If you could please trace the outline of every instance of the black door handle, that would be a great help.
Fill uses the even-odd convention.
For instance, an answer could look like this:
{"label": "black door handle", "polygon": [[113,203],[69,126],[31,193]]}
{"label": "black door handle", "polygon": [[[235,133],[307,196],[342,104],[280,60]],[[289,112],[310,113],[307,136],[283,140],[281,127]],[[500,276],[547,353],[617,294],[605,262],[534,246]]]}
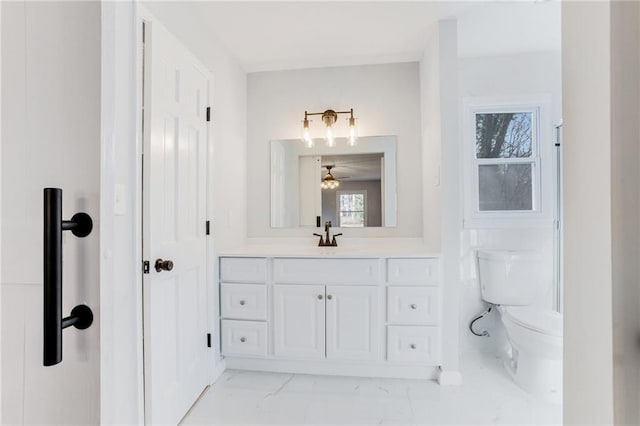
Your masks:
{"label": "black door handle", "polygon": [[68,221],[62,220],[62,190],[58,188],[44,188],[44,195],[44,292],[43,321],[44,325],[43,344],[43,366],[49,366],[56,365],[62,361],[62,330],[70,326],[80,329],[87,329],[93,323],[93,313],[87,305],[79,305],[73,308],[69,317],[62,317],[62,232],[68,230],[78,237],[85,237],[91,233],[93,225],[91,217],[85,213],[77,213]]}
{"label": "black door handle", "polygon": [[155,261],[155,268],[157,272],[166,271],[171,271],[173,268],[173,262],[170,260],[164,260],[160,258]]}

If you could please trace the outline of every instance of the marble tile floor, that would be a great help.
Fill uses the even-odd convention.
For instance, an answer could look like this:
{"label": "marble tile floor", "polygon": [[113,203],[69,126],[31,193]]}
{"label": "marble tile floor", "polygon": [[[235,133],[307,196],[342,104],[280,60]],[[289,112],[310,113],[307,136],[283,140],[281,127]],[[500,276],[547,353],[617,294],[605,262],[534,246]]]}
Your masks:
{"label": "marble tile floor", "polygon": [[461,366],[464,382],[462,386],[441,387],[435,381],[325,376],[228,370],[208,389],[183,420],[183,425],[371,425],[480,425],[487,424],[510,425],[562,425],[562,407],[532,398],[509,379],[497,356],[474,354],[462,357]]}

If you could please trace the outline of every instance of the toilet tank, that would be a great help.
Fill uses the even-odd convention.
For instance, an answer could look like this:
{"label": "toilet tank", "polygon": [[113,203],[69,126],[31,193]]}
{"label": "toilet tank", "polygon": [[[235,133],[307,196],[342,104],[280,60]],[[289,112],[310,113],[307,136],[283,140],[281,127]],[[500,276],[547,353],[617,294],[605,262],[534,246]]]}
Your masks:
{"label": "toilet tank", "polygon": [[499,305],[519,306],[530,305],[536,297],[545,290],[541,277],[542,259],[540,255],[534,252],[514,251],[478,250],[477,256],[479,279],[482,297],[487,302]]}

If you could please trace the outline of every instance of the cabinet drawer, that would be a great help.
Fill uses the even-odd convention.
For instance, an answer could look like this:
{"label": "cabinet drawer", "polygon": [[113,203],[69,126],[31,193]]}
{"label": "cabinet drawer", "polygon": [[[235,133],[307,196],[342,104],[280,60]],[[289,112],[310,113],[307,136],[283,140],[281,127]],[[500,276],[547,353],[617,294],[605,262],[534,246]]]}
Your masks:
{"label": "cabinet drawer", "polygon": [[377,284],[380,280],[380,263],[378,259],[305,259],[281,258],[274,260],[274,281],[278,283],[291,284],[335,284],[368,285]]}
{"label": "cabinet drawer", "polygon": [[439,323],[439,288],[435,287],[388,287],[387,308],[388,322],[395,324],[436,325]]}
{"label": "cabinet drawer", "polygon": [[221,286],[221,313],[223,318],[249,320],[266,320],[267,316],[267,290],[265,285],[259,284],[223,284]]}
{"label": "cabinet drawer", "polygon": [[222,353],[225,355],[242,355],[263,356],[267,356],[267,323],[263,322],[223,320],[221,329],[222,341]]}
{"label": "cabinet drawer", "polygon": [[220,275],[221,281],[231,282],[265,283],[267,278],[267,260],[264,258],[242,258],[224,257],[220,259]]}
{"label": "cabinet drawer", "polygon": [[388,259],[388,272],[387,279],[390,284],[407,285],[426,285],[435,286],[439,285],[439,259],[435,258],[406,258],[404,259]]}
{"label": "cabinet drawer", "polygon": [[440,331],[438,327],[408,326],[388,326],[387,356],[389,361],[404,361],[426,363],[426,364],[437,365],[439,361],[440,343]]}

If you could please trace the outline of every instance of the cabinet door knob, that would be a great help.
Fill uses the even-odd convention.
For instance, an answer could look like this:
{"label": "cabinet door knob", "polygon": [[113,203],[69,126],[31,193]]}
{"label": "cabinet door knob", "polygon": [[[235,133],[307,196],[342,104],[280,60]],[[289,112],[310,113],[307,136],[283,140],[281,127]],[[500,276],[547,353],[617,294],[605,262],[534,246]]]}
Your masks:
{"label": "cabinet door knob", "polygon": [[246,338],[245,337],[241,337],[240,340],[240,342],[244,343],[245,341],[246,343]]}
{"label": "cabinet door knob", "polygon": [[411,349],[416,349],[416,345],[412,343],[410,346]]}
{"label": "cabinet door knob", "polygon": [[417,310],[417,306],[416,304],[412,304],[411,303],[410,308],[415,310],[416,308]]}
{"label": "cabinet door knob", "polygon": [[244,304],[245,306],[245,300],[240,300],[239,304],[243,306]]}
{"label": "cabinet door knob", "polygon": [[332,299],[332,295],[327,295],[327,299],[330,300]]}
{"label": "cabinet door knob", "polygon": [[323,298],[323,295],[320,294],[316,297],[320,300],[324,299]]}

